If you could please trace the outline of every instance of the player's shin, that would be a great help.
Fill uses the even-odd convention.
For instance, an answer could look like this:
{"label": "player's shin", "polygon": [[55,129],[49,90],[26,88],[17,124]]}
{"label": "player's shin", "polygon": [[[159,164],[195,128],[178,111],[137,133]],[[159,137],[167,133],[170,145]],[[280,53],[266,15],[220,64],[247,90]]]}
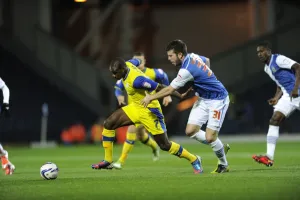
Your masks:
{"label": "player's shin", "polygon": [[190,136],[190,138],[195,139],[195,140],[204,144],[208,144],[207,140],[206,139],[206,135],[205,131],[201,130],[199,130],[199,131],[194,134],[195,135]]}
{"label": "player's shin", "polygon": [[141,138],[141,142],[146,145],[152,148],[153,151],[156,151],[158,148],[158,146],[154,139],[147,133],[145,132],[143,132]]}
{"label": "player's shin", "polygon": [[102,134],[103,143],[103,147],[105,151],[105,156],[104,160],[108,162],[112,162],[113,160],[113,143],[115,139],[115,130],[109,130],[104,128]]}
{"label": "player's shin", "polygon": [[224,146],[220,139],[218,137],[216,140],[210,143],[211,148],[212,148],[219,160],[219,164],[221,164],[227,166],[228,164],[226,157],[225,151],[224,150]]}
{"label": "player's shin", "polygon": [[174,142],[170,142],[171,144],[171,148],[170,146],[169,152],[170,154],[175,155],[181,158],[184,158],[191,162],[191,163],[195,161],[198,158],[193,154],[192,154],[188,151],[185,149],[180,145]]}
{"label": "player's shin", "polygon": [[269,158],[269,159],[273,160],[274,158],[275,149],[277,141],[279,137],[279,126],[270,125],[269,128],[267,136],[267,155]]}
{"label": "player's shin", "polygon": [[132,149],[134,145],[136,138],[136,133],[133,133],[127,132],[126,137],[126,141],[124,142],[121,156],[119,159],[119,162],[123,165],[125,162],[128,156],[128,154]]}

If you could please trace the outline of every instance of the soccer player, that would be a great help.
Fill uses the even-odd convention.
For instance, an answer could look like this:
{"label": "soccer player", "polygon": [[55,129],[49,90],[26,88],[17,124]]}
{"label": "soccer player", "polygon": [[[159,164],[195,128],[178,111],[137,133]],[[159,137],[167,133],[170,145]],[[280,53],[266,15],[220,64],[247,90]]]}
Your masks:
{"label": "soccer player", "polygon": [[[153,156],[153,161],[157,161],[159,158],[159,148],[157,144],[151,136],[146,132],[145,128],[141,128],[141,130],[137,132],[137,128],[133,125],[129,125],[126,135],[126,140],[123,145],[122,153],[120,157],[117,162],[113,163],[113,167],[117,169],[121,169],[125,162],[127,158],[129,153],[132,149],[134,145],[136,138],[137,138],[144,144],[152,148]],[[141,71],[145,73],[146,76],[155,81],[164,85],[169,85],[168,75],[161,69],[149,68],[145,67],[146,61],[144,53],[140,52],[135,52],[133,58],[133,59],[137,59],[141,60],[141,65],[137,66]],[[119,106],[123,106],[126,105],[124,91],[125,90],[122,80],[117,80],[115,87],[115,95],[117,98]],[[163,99],[163,105],[166,106],[173,101],[169,95]]]}
{"label": "soccer player", "polygon": [[[169,61],[174,65],[180,67],[177,77],[173,80],[169,86],[164,88],[155,94],[147,94],[145,98],[141,101],[144,106],[149,105],[152,101],[169,95],[178,89],[184,86],[187,82],[192,81],[193,83],[193,88],[196,93],[196,95],[200,97],[194,104],[190,114],[186,128],[186,135],[202,143],[210,145],[218,158],[218,164],[216,169],[211,173],[221,173],[229,171],[228,164],[226,157],[226,154],[229,148],[228,144],[224,146],[218,137],[218,134],[220,130],[230,102],[227,91],[221,82],[216,77],[210,68],[210,63],[209,58],[192,53],[188,53],[186,44],[181,40],[174,40],[169,43],[166,49]],[[207,122],[206,132],[201,130],[201,126],[206,123]]]}
{"label": "soccer player", "polygon": [[[147,77],[143,72],[136,67],[136,66],[140,65],[140,60],[136,59],[132,59],[126,62],[120,58],[116,58],[111,63],[109,68],[114,78],[118,80],[122,79],[123,84],[131,103],[117,110],[104,121],[104,129],[102,133],[103,139],[103,145],[105,152],[105,159],[99,163],[91,165],[93,169],[110,169],[113,161],[112,150],[113,152],[113,143],[115,135],[115,129],[120,127],[134,124],[138,129],[142,124],[148,132],[152,134],[154,139],[159,146],[161,150],[166,151],[181,158],[187,159],[192,165],[195,174],[198,174],[202,172],[201,158],[189,152],[180,145],[174,142],[168,140],[165,123],[160,104],[157,100],[152,102],[146,107],[142,106],[140,102],[145,96],[145,91],[149,91],[151,93],[155,93],[156,90],[160,90],[164,86],[155,82]],[[172,95],[182,98],[186,96],[187,93],[181,94],[175,91]]]}
{"label": "soccer player", "polygon": [[[0,77],[0,89],[2,90],[3,94],[3,102],[1,108],[1,118],[4,114],[5,118],[9,116],[9,99],[10,93],[9,89],[3,80]],[[2,164],[2,169],[4,170],[6,175],[10,175],[14,172],[15,168],[15,167],[8,159],[8,153],[7,151],[3,149],[2,145],[0,143],[0,156]]]}
{"label": "soccer player", "polygon": [[252,157],[256,162],[261,163],[269,167],[273,165],[274,161],[274,156],[277,139],[279,138],[279,128],[284,120],[289,117],[291,113],[297,109],[299,110],[300,106],[299,88],[300,84],[300,65],[295,61],[283,55],[277,54],[272,54],[270,46],[268,42],[264,42],[257,45],[257,54],[260,61],[264,63],[264,70],[277,85],[277,89],[274,97],[267,101],[270,105],[274,106],[274,111],[272,116],[269,122],[269,127],[267,135],[267,150],[266,155],[253,155]]}

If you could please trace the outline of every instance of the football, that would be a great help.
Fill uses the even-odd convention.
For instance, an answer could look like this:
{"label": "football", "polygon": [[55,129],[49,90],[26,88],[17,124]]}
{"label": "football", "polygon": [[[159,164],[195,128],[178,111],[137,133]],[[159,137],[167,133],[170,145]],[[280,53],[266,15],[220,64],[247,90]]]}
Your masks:
{"label": "football", "polygon": [[52,180],[57,178],[58,177],[58,173],[59,169],[58,169],[57,165],[51,162],[48,162],[44,164],[40,169],[40,174],[43,179],[48,180]]}

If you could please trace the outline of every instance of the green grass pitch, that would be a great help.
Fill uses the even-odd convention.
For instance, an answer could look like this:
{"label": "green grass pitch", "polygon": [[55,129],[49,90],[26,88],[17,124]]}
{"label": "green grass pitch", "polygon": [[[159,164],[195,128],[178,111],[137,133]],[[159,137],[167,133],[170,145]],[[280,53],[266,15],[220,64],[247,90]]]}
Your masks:
{"label": "green grass pitch", "polygon": [[[204,174],[194,175],[190,164],[186,161],[161,151],[161,159],[157,162],[153,162],[151,150],[139,143],[135,146],[122,170],[92,170],[90,166],[103,158],[103,149],[100,145],[63,147],[52,149],[35,149],[15,147],[5,147],[9,152],[10,158],[16,167],[15,173],[11,176],[0,175],[0,200],[37,199],[49,199],[53,200],[64,199],[121,199],[125,200],[140,199],[169,199],[173,200],[193,198],[202,199],[275,199],[300,199],[300,155],[298,142],[278,142],[275,165],[270,168],[257,164],[252,160],[251,155],[257,153],[265,152],[265,143],[232,143],[228,156],[231,172],[223,174],[210,174],[217,164],[217,160],[210,147],[200,144],[182,144],[188,150],[203,157]],[[39,172],[41,165],[48,161],[56,163],[60,169],[57,180],[46,181],[41,178]],[[116,160],[121,151],[121,145],[115,146],[114,156]]]}

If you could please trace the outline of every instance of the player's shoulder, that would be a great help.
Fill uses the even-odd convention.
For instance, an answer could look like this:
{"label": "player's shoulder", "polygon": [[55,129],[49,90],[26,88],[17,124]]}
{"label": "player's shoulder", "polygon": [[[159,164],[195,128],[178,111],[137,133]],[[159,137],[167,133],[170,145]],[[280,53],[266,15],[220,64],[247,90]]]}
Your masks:
{"label": "player's shoulder", "polygon": [[272,54],[272,56],[276,59],[273,59],[276,64],[279,65],[280,65],[284,63],[289,61],[291,59],[286,56],[281,54]]}
{"label": "player's shoulder", "polygon": [[153,68],[154,71],[160,74],[164,74],[164,73],[163,69],[159,68]]}

